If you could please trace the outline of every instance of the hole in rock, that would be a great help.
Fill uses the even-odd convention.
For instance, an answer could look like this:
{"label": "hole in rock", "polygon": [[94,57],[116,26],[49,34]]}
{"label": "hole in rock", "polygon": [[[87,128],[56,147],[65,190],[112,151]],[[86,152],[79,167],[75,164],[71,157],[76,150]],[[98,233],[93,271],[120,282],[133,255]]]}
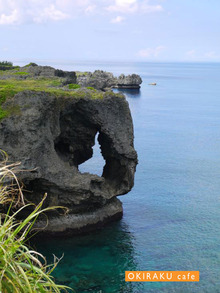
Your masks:
{"label": "hole in rock", "polygon": [[91,174],[95,174],[99,176],[102,176],[103,170],[104,167],[106,162],[105,161],[101,153],[99,141],[98,143],[98,137],[99,133],[97,133],[95,137],[95,144],[93,147],[93,154],[92,158],[86,161],[78,166],[80,172],[83,173],[87,172]]}

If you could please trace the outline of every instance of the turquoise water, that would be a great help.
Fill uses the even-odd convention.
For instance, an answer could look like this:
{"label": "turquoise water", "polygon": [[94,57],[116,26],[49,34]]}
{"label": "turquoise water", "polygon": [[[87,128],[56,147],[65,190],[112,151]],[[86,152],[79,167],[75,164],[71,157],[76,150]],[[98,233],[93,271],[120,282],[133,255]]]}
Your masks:
{"label": "turquoise water", "polygon": [[[38,247],[49,259],[53,259],[52,253],[59,257],[64,253],[64,256],[54,274],[58,281],[74,287],[77,293],[95,292],[112,293],[173,292],[203,292],[214,293],[220,292],[220,64],[148,63],[91,63],[51,64],[61,69],[74,70],[86,70],[103,69],[117,74],[134,72],[141,75],[143,82],[140,92],[130,90],[125,91],[133,117],[135,136],[135,145],[139,158],[134,187],[130,193],[119,198],[123,201],[124,209],[124,215],[123,219],[89,235],[64,239],[39,240]],[[124,283],[124,270],[200,270],[200,283]],[[103,165],[98,145],[95,145],[95,157],[81,168],[81,170],[99,173]],[[149,82],[157,82],[157,86],[149,86]]]}

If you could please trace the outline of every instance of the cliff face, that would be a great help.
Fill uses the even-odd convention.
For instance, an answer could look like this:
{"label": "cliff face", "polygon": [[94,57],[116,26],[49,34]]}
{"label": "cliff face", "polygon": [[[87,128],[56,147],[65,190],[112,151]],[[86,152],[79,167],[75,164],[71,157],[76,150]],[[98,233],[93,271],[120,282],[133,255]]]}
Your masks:
{"label": "cliff face", "polygon": [[[50,216],[49,224],[46,228],[45,232],[58,233],[78,232],[93,228],[103,223],[122,216],[122,208],[121,203],[116,197],[130,191],[134,183],[134,176],[137,163],[137,155],[133,145],[133,124],[128,104],[124,97],[119,97],[112,93],[106,94],[103,99],[75,98],[65,95],[57,97],[55,95],[43,92],[25,91],[17,94],[6,102],[6,106],[19,108],[18,112],[0,121],[0,148],[6,151],[12,161],[21,161],[24,169],[31,172],[23,172],[19,175],[27,190],[32,191],[25,196],[31,201],[38,203],[46,191],[47,195],[46,206],[60,205],[68,207],[70,211],[67,216],[61,216],[55,213]],[[95,142],[95,137],[97,133],[103,157],[106,163],[101,177],[93,174],[78,172],[78,166],[93,156],[92,148]]]}

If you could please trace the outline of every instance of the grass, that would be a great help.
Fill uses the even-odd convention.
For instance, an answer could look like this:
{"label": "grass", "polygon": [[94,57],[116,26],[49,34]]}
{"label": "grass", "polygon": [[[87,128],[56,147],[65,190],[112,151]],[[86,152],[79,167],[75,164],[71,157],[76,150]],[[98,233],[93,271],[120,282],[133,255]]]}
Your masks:
{"label": "grass", "polygon": [[6,98],[9,98],[14,96],[15,94],[25,90],[37,91],[38,92],[42,91],[53,94],[57,96],[83,97],[87,96],[85,92],[79,90],[81,86],[76,84],[70,84],[69,86],[70,90],[69,90],[64,87],[60,87],[62,83],[60,79],[55,77],[53,78],[47,78],[41,77],[43,78],[29,78],[24,80],[9,78],[11,79],[0,80],[0,104],[6,100]]}
{"label": "grass", "polygon": [[97,90],[93,87],[89,86],[86,88],[94,91],[95,91]]}
{"label": "grass", "polygon": [[54,87],[58,87],[62,86],[62,82],[59,80],[52,80],[51,79],[50,86]]}
{"label": "grass", "polygon": [[76,71],[76,75],[77,77],[84,76],[88,75],[90,73],[88,72],[84,72]]}
{"label": "grass", "polygon": [[25,72],[23,72],[19,71],[12,74],[17,75],[21,75],[22,76],[29,75],[29,73]]}
{"label": "grass", "polygon": [[72,91],[68,91],[63,89],[58,89],[55,87],[61,86],[61,82],[59,78],[50,79],[46,78],[42,78],[34,79],[32,78],[23,80],[19,80],[11,78],[10,79],[0,80],[0,120],[8,116],[14,112],[7,108],[3,108],[3,105],[6,100],[13,97],[18,93],[27,90],[39,92],[43,91],[54,95],[58,97],[62,96],[85,97],[85,94],[81,93],[77,93]]}
{"label": "grass", "polygon": [[70,89],[77,89],[82,87],[78,84],[69,84],[68,87]]}
{"label": "grass", "polygon": [[8,85],[1,86],[1,82],[0,84],[0,120],[8,116],[10,113],[9,109],[4,109],[3,110],[2,105],[6,100],[6,99],[14,96],[17,92],[15,88],[11,85],[10,84]]}
{"label": "grass", "polygon": [[0,121],[4,118],[8,116],[8,114],[9,114],[7,110],[2,109],[1,105],[0,108]]}
{"label": "grass", "polygon": [[[25,219],[19,221],[15,218],[21,211],[31,205],[25,205],[22,190],[15,174],[19,164],[7,164],[7,160],[3,160],[0,164],[0,207],[11,204],[6,214],[1,213],[0,218],[0,292],[5,293],[35,293],[39,292],[43,293],[50,292],[54,292],[58,293],[63,292],[71,288],[56,284],[51,274],[56,267],[60,259],[55,258],[55,262],[51,265],[47,265],[46,260],[44,256],[28,247],[26,243],[30,231],[38,217],[41,213],[54,208],[48,208],[41,210],[44,198]],[[13,206],[21,207],[15,212],[11,214],[11,211]]]}
{"label": "grass", "polygon": [[5,101],[13,97],[18,93],[27,90],[38,92],[45,92],[53,95],[59,98],[60,97],[84,98],[95,99],[102,99],[108,96],[113,96],[122,97],[123,95],[110,92],[105,93],[100,91],[95,90],[93,87],[88,87],[86,92],[80,85],[76,84],[70,84],[66,87],[62,85],[62,79],[58,77],[48,78],[43,77],[33,78],[28,76],[28,73],[24,72],[13,72],[13,75],[23,75],[28,77],[24,79],[9,78],[5,79],[0,79],[0,121],[4,118],[8,117],[12,114],[16,114],[20,113],[18,108],[16,109],[13,107],[4,107]]}

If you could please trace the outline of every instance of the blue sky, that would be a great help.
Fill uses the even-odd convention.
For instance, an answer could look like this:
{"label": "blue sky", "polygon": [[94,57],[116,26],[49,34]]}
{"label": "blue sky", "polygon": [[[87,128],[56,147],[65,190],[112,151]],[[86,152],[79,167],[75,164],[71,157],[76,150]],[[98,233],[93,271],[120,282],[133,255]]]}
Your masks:
{"label": "blue sky", "polygon": [[101,0],[0,0],[0,52],[1,60],[27,60],[31,61],[42,60],[93,60],[148,61],[191,61],[220,62],[220,1],[214,0]]}

